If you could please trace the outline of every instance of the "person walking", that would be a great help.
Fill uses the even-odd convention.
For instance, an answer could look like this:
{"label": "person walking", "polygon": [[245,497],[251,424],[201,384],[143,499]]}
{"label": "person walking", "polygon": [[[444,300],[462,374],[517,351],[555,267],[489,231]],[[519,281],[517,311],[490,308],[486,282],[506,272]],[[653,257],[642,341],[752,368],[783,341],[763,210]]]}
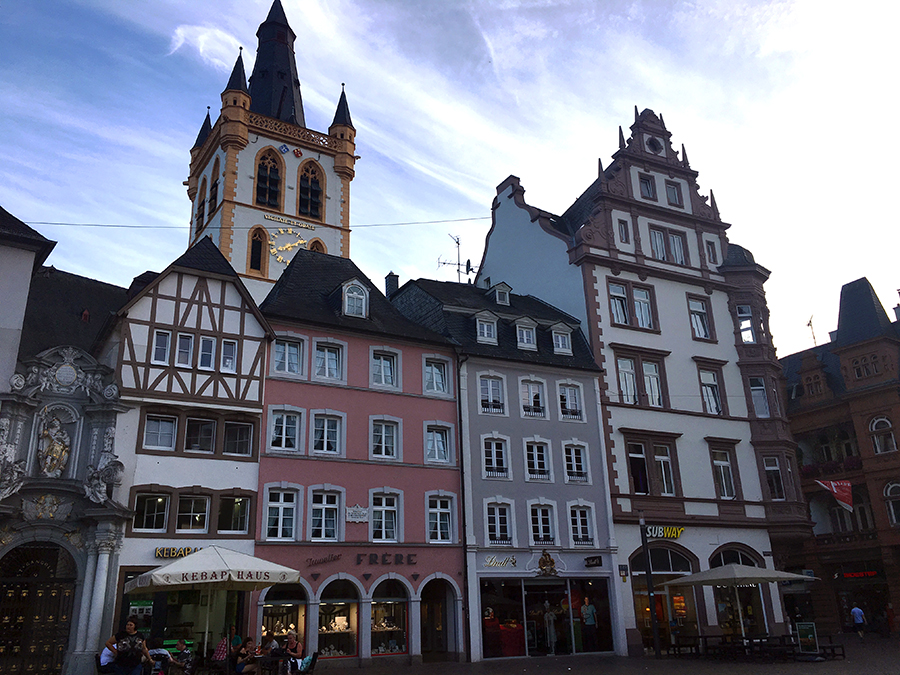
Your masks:
{"label": "person walking", "polygon": [[116,655],[112,665],[115,675],[140,675],[142,670],[142,657],[151,660],[145,641],[144,635],[137,631],[137,617],[131,616],[126,621],[124,630],[110,637],[105,646]]}
{"label": "person walking", "polygon": [[854,624],[854,628],[858,634],[861,640],[864,638],[864,628],[867,623],[867,620],[863,611],[858,605],[857,603],[854,603],[850,613]]}

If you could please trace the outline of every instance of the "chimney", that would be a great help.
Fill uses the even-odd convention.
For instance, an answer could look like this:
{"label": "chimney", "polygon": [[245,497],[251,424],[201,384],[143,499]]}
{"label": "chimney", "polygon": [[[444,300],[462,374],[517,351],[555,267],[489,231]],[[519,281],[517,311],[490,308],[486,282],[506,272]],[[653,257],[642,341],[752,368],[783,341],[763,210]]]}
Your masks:
{"label": "chimney", "polygon": [[398,290],[399,284],[399,278],[396,274],[391,271],[386,275],[385,280],[386,297],[390,299],[393,294]]}
{"label": "chimney", "polygon": [[900,321],[900,304],[899,304],[894,307],[894,311],[895,315],[897,321]]}

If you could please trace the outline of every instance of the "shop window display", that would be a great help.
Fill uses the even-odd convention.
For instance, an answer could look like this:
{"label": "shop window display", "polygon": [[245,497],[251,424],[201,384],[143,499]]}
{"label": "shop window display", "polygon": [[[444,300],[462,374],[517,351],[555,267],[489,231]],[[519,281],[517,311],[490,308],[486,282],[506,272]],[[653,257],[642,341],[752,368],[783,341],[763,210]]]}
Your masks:
{"label": "shop window display", "polygon": [[407,620],[408,598],[405,588],[398,580],[385,580],[373,592],[372,609],[371,646],[372,656],[407,653]]}
{"label": "shop window display", "polygon": [[307,600],[304,588],[298,584],[283,584],[271,587],[265,597],[263,608],[263,633],[272,632],[281,645],[288,631],[294,630],[298,636],[298,642],[305,645],[306,606]]}
{"label": "shop window display", "polygon": [[483,615],[482,623],[483,639],[484,658],[519,656],[526,656],[521,581],[492,579],[481,581],[481,604]]}
{"label": "shop window display", "polygon": [[338,580],[331,583],[323,592],[319,607],[319,652],[321,658],[326,658],[356,656],[358,652],[357,628],[358,624],[359,600],[355,585],[345,580]]}
{"label": "shop window display", "polygon": [[[679,577],[692,573],[691,561],[677,551],[662,547],[652,547],[649,552],[655,590],[654,595],[655,605],[653,609],[657,616],[661,640],[664,645],[672,644],[678,634],[693,635],[699,634],[694,591],[691,586],[663,586],[664,582],[676,581]],[[631,559],[632,584],[637,625],[646,647],[652,646],[652,617],[645,575],[645,565],[643,553],[636,553]]]}

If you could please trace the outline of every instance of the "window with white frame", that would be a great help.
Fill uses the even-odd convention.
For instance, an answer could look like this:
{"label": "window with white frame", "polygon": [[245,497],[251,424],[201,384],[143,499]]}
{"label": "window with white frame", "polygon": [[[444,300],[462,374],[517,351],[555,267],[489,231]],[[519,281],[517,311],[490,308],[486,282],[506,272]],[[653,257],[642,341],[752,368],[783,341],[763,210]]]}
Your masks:
{"label": "window with white frame", "polygon": [[201,336],[199,344],[199,357],[198,368],[205,370],[213,370],[215,366],[215,338],[207,336]]}
{"label": "window with white frame", "polygon": [[523,380],[521,383],[521,390],[522,410],[524,417],[545,418],[544,391],[543,384],[539,382]]}
{"label": "window with white frame", "polygon": [[477,321],[477,341],[482,343],[497,344],[496,320],[478,318]]}
{"label": "window with white frame", "polygon": [[495,377],[481,376],[479,380],[481,404],[481,412],[489,414],[504,414],[503,379]]}
{"label": "window with white frame", "polygon": [[785,500],[786,496],[779,458],[775,457],[764,457],[764,468],[766,481],[769,491],[772,500]]}
{"label": "window with white frame", "polygon": [[679,207],[684,207],[680,184],[673,181],[665,181],[666,188],[667,200],[669,205]]}
{"label": "window with white frame", "polygon": [[320,453],[339,454],[341,450],[340,446],[341,434],[341,420],[339,417],[326,415],[316,415],[314,419],[313,444],[313,451]]}
{"label": "window with white frame", "polygon": [[274,369],[276,373],[282,373],[296,375],[302,374],[302,342],[282,339],[276,339],[274,346]]}
{"label": "window with white frame", "polygon": [[176,519],[176,532],[183,533],[205,533],[208,529],[209,498],[204,496],[180,496],[178,502],[178,507]]}
{"label": "window with white frame", "polygon": [[496,545],[512,545],[510,510],[509,506],[505,504],[493,503],[487,505],[486,513],[487,521],[488,543]]}
{"label": "window with white frame", "polygon": [[709,414],[718,415],[724,414],[723,403],[719,387],[719,374],[716,370],[700,369],[699,373],[701,389],[701,395],[704,411]]}
{"label": "window with white frame", "polygon": [[747,344],[756,342],[756,336],[754,331],[752,306],[748,305],[737,305],[736,310],[741,338],[742,342]]}
{"label": "window with white frame", "polygon": [[374,494],[372,498],[372,541],[398,542],[398,499],[397,495],[381,494]]}
{"label": "window with white frame", "polygon": [[553,530],[553,510],[551,505],[541,504],[533,504],[530,509],[531,533],[534,546],[555,545],[555,538]]}
{"label": "window with white frame", "polygon": [[573,420],[577,421],[582,420],[582,411],[580,391],[580,387],[573,384],[559,384],[560,413],[563,420]]}
{"label": "window with white frame", "polygon": [[509,478],[509,467],[507,459],[507,450],[505,441],[500,439],[492,438],[486,438],[483,443],[484,453],[484,469],[485,477],[490,478]]}
{"label": "window with white frame", "polygon": [[593,528],[590,508],[585,506],[572,506],[570,509],[570,524],[572,540],[574,546],[594,546]]}
{"label": "window with white frame", "polygon": [[190,334],[178,334],[176,354],[176,365],[186,367],[191,367],[193,359],[193,352],[194,336]]}
{"label": "window with white frame", "polygon": [[891,421],[887,417],[881,416],[873,419],[868,426],[872,437],[873,447],[876,454],[880,454],[897,451],[897,447],[894,435],[893,434]]}
{"label": "window with white frame", "polygon": [[718,259],[717,250],[715,242],[711,241],[706,241],[705,243],[707,259],[709,265],[718,265]]}
{"label": "window with white frame", "polygon": [[448,428],[434,425],[428,425],[426,429],[426,460],[430,462],[448,463],[450,460],[450,432]]}
{"label": "window with white frame", "polygon": [[664,261],[680,265],[686,265],[686,247],[684,234],[679,232],[655,228],[650,228],[651,250],[652,257],[657,260]]}
{"label": "window with white frame", "polygon": [[620,326],[648,330],[656,330],[655,309],[655,300],[652,288],[648,286],[643,286],[627,281],[616,281],[608,280],[608,287],[610,306],[610,317],[611,323]]}
{"label": "window with white frame", "polygon": [[554,348],[554,353],[568,354],[572,354],[571,335],[569,332],[555,330],[552,332]]}
{"label": "window with white frame", "polygon": [[151,362],[155,364],[163,364],[168,365],[171,339],[171,335],[169,331],[156,330],[154,333],[154,338]]}
{"label": "window with white frame", "polygon": [[143,448],[147,449],[164,450],[174,450],[175,446],[177,421],[175,417],[148,414],[145,419]]}
{"label": "window with white frame", "polygon": [[526,443],[526,468],[527,472],[526,476],[527,480],[547,481],[551,480],[549,449],[547,443],[530,441]]}
{"label": "window with white frame", "polygon": [[437,496],[428,496],[428,541],[431,543],[447,543],[452,541],[452,499],[449,497]]}
{"label": "window with white frame", "polygon": [[708,304],[704,299],[692,297],[688,299],[689,312],[693,338],[699,340],[712,340],[712,335],[709,317]]}
{"label": "window with white frame", "polygon": [[892,525],[896,526],[900,525],[900,483],[894,482],[887,484],[884,490],[884,495],[890,519]]}
{"label": "window with white frame", "polygon": [[434,359],[425,359],[425,392],[446,394],[449,390],[448,383],[448,365],[446,361]]}
{"label": "window with white frame", "polygon": [[667,405],[664,393],[662,373],[662,360],[654,355],[635,354],[631,355],[617,356],[616,362],[618,373],[619,392],[621,402],[632,405],[647,405],[653,407],[663,407]]}
{"label": "window with white frame", "polygon": [[360,317],[365,318],[367,315],[367,295],[363,287],[357,284],[349,284],[344,291],[344,314],[348,316]]}
{"label": "window with white frame", "polygon": [[626,244],[630,244],[630,226],[628,221],[623,219],[618,219],[618,227],[619,239],[620,243]]}
{"label": "window with white frame", "polygon": [[372,424],[372,453],[375,458],[394,459],[398,458],[397,445],[399,436],[397,423],[392,421],[376,420]]}
{"label": "window with white frame", "polygon": [[736,493],[731,458],[731,453],[725,450],[712,450],[711,454],[713,466],[713,471],[714,481],[717,497],[721,499],[735,499]]}
{"label": "window with white frame", "polygon": [[758,377],[749,377],[749,387],[751,395],[751,401],[753,405],[754,413],[757,418],[766,418],[770,417],[770,411],[764,378]]}
{"label": "window with white frame", "polygon": [[655,180],[653,176],[645,174],[639,174],[639,188],[641,197],[648,200],[656,201],[657,199]]}
{"label": "window with white frame", "polygon": [[167,519],[169,503],[169,496],[157,494],[138,494],[136,497],[135,510],[133,522],[133,530],[145,532],[165,532],[167,528]]}
{"label": "window with white frame", "polygon": [[314,541],[338,541],[339,510],[340,495],[334,492],[322,491],[314,491],[312,495],[311,511],[310,539]]}
{"label": "window with white frame", "polygon": [[209,420],[188,418],[186,423],[185,444],[185,450],[195,452],[203,452],[212,453],[214,450],[215,438],[215,421]]}
{"label": "window with white frame", "polygon": [[384,352],[374,352],[372,356],[372,381],[373,385],[395,387],[397,386],[397,359],[395,354]]}
{"label": "window with white frame", "polygon": [[536,330],[534,326],[517,324],[517,345],[519,349],[536,350]]}
{"label": "window with white frame", "polygon": [[295,491],[270,488],[268,492],[267,518],[266,525],[266,539],[283,540],[293,540],[295,536],[296,508],[297,493]]}
{"label": "window with white frame", "polygon": [[224,442],[223,451],[225,454],[246,456],[252,455],[253,424],[247,423],[229,422],[225,422],[224,427]]}
{"label": "window with white frame", "polygon": [[223,340],[222,343],[221,370],[224,372],[237,372],[237,365],[238,343],[234,340]]}
{"label": "window with white frame", "polygon": [[566,481],[569,483],[586,483],[588,479],[586,450],[583,446],[576,444],[566,444],[564,447],[564,455],[566,471]]}
{"label": "window with white frame", "polygon": [[278,411],[272,414],[272,434],[270,443],[270,447],[282,450],[289,450],[293,451],[298,449],[298,438],[300,426],[300,413]]}
{"label": "window with white frame", "polygon": [[217,532],[221,534],[246,534],[248,530],[250,507],[250,497],[221,497],[219,500],[219,511],[217,521]]}
{"label": "window with white frame", "polygon": [[337,345],[326,343],[318,343],[316,346],[316,369],[315,373],[317,377],[327,379],[338,380],[342,379],[342,348]]}
{"label": "window with white frame", "polygon": [[668,445],[656,444],[653,447],[657,478],[659,485],[659,494],[667,496],[671,496],[675,495],[675,484],[672,463],[671,449]]}
{"label": "window with white frame", "polygon": [[509,292],[504,289],[498,288],[495,293],[495,297],[497,304],[507,306],[509,305]]}

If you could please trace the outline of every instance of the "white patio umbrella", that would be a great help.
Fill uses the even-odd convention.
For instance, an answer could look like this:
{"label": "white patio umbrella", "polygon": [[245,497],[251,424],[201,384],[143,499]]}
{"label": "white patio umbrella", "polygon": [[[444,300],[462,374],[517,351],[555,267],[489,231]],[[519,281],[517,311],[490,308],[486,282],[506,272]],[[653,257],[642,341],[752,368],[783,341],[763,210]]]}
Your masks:
{"label": "white patio umbrella", "polygon": [[812,577],[765,568],[732,563],[720,566],[665,582],[663,586],[681,585],[694,586],[715,586],[734,587],[736,603],[738,610],[742,637],[745,637],[742,608],[738,595],[738,587],[766,583],[773,583],[785,581],[810,581],[819,579]]}
{"label": "white patio umbrella", "polygon": [[[259,590],[277,584],[297,583],[300,578],[300,572],[287,567],[259,559],[253,556],[218,546],[210,546],[141,575],[125,584],[125,593],[138,592],[156,592],[170,590],[231,590],[246,591]],[[206,628],[204,635],[204,654],[208,646],[206,642],[208,636],[210,603],[207,601]]]}

